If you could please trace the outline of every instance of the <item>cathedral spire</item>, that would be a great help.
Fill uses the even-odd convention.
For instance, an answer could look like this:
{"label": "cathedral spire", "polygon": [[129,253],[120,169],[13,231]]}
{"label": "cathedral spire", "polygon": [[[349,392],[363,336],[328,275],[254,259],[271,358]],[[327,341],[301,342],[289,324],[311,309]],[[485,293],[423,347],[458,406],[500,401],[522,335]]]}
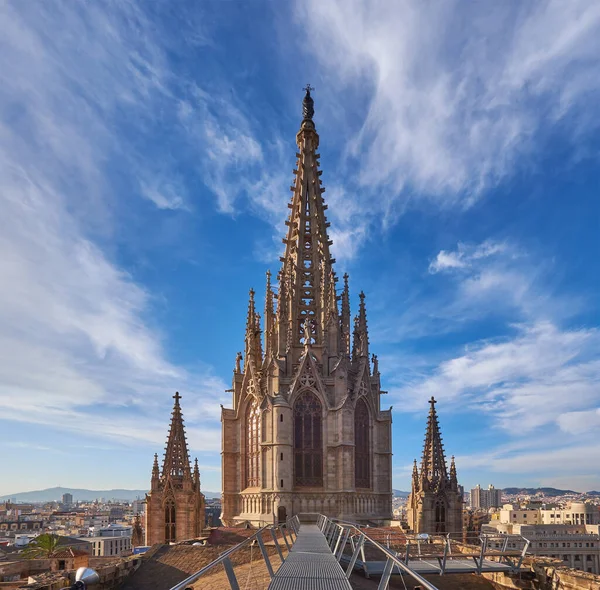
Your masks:
{"label": "cathedral spire", "polygon": [[418,470],[417,461],[418,460],[414,459],[412,477],[412,490],[413,494],[417,489],[418,491],[419,483],[419,474]]}
{"label": "cathedral spire", "polygon": [[331,243],[327,233],[328,223],[325,216],[326,207],[322,195],[325,189],[321,187],[318,147],[319,141],[312,118],[314,114],[314,103],[310,94],[311,88],[307,86],[303,104],[303,118],[300,129],[296,137],[298,148],[292,199],[288,206],[291,211],[287,221],[288,231],[284,240],[285,252],[282,258],[282,272],[280,276],[280,294],[283,287],[287,289],[287,313],[291,326],[279,326],[279,330],[291,328],[290,347],[301,348],[303,344],[305,320],[309,318],[313,330],[314,346],[319,347],[324,345],[323,338],[329,310],[326,302],[331,283],[335,278],[332,269],[333,260],[329,250]]}
{"label": "cathedral spire", "polygon": [[175,480],[176,484],[182,481],[191,481],[190,463],[185,434],[183,418],[179,401],[181,397],[177,391],[174,396],[174,405],[172,413],[171,423],[166,447],[162,471],[162,477],[168,479]]}
{"label": "cathedral spire", "polygon": [[430,406],[421,467],[421,479],[426,480],[429,486],[436,487],[444,486],[448,481],[447,468],[437,415],[435,408],[436,400],[432,397],[429,402]]}

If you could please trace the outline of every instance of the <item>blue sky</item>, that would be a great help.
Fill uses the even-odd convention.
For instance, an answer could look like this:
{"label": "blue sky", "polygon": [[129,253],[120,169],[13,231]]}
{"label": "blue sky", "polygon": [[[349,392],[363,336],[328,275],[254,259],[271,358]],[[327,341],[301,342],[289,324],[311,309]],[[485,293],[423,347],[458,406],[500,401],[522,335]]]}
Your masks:
{"label": "blue sky", "polygon": [[248,289],[254,287],[262,298],[265,270],[278,270],[304,84],[313,84],[322,167],[338,273],[349,272],[354,308],[360,288],[366,293],[372,351],[379,354],[386,404],[394,407],[394,487],[408,489],[412,459],[420,456],[429,396],[436,396],[447,453],[456,455],[459,480],[465,485],[548,485],[583,490],[600,489],[600,307],[598,294],[600,239],[600,5],[591,1],[521,3],[306,1],[290,2],[23,2],[16,0],[0,4],[0,440],[2,472],[0,495],[56,485],[96,488],[148,487],[153,453],[163,451],[174,391],[180,391],[192,456],[198,456],[205,490],[220,490],[220,403],[230,405],[228,390],[236,352],[242,348]]}

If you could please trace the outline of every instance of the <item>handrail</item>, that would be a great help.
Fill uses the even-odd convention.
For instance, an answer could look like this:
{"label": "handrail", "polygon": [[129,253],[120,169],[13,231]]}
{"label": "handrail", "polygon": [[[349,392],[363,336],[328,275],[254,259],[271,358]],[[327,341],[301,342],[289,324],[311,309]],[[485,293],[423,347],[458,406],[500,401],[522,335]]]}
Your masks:
{"label": "handrail", "polygon": [[[323,532],[328,529],[326,536],[332,528],[332,525],[341,528],[352,528],[359,534],[360,540],[354,544],[355,548],[348,568],[345,575],[349,577],[356,562],[358,555],[364,544],[364,540],[368,540],[373,545],[386,555],[388,559],[385,565],[383,573],[378,586],[378,590],[385,590],[388,586],[389,582],[394,566],[396,566],[421,584],[428,590],[439,590],[439,589],[409,567],[398,557],[396,553],[390,550],[373,539],[355,524],[347,523],[340,525],[323,515],[318,525]],[[338,536],[333,529],[330,541],[341,538],[341,529]],[[341,559],[343,546],[339,553]]]}
{"label": "handrail", "polygon": [[289,543],[286,536],[285,529],[297,536],[300,524],[297,515],[286,520],[286,524],[270,525],[263,526],[252,535],[245,540],[230,548],[213,561],[170,589],[171,590],[189,590],[189,586],[194,583],[204,574],[216,566],[222,563],[229,581],[230,586],[232,590],[239,590],[239,584],[238,584],[230,557],[240,549],[255,541],[257,542],[263,557],[271,578],[274,574],[262,537],[263,532],[270,531],[278,554],[282,563],[284,560],[277,538],[276,532],[279,528],[286,545],[289,550]]}

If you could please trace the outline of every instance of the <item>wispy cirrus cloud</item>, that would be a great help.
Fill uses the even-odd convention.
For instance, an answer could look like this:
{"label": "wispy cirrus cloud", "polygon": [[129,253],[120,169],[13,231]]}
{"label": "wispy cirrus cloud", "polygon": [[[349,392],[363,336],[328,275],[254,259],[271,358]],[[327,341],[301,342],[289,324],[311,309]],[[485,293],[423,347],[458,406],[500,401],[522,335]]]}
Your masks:
{"label": "wispy cirrus cloud", "polygon": [[516,336],[496,341],[473,343],[461,354],[443,362],[427,378],[403,384],[397,393],[409,406],[411,401],[419,407],[433,395],[446,402],[460,399],[460,409],[472,407],[491,412],[497,425],[510,430],[517,421],[522,432],[556,421],[563,413],[586,409],[600,401],[598,391],[600,380],[600,361],[594,357],[600,340],[600,335],[596,329],[562,330],[549,323],[539,323],[532,326],[516,327]]}
{"label": "wispy cirrus cloud", "polygon": [[138,444],[163,442],[166,424],[153,416],[158,407],[167,416],[171,393],[177,388],[190,395],[191,439],[201,448],[217,450],[213,440],[199,435],[198,426],[217,429],[215,416],[204,411],[209,399],[219,399],[226,386],[208,367],[199,365],[192,372],[171,362],[163,347],[163,335],[152,320],[153,296],[105,250],[104,238],[115,232],[114,212],[132,205],[114,198],[120,165],[134,173],[144,195],[160,209],[186,208],[183,190],[167,165],[158,175],[151,153],[146,159],[139,156],[136,143],[148,134],[164,102],[175,101],[168,84],[171,77],[162,45],[156,42],[150,17],[135,2],[123,1],[106,6],[50,3],[34,8],[23,3],[5,2],[0,9],[0,69],[2,78],[0,140],[1,215],[0,220],[0,281],[5,287],[0,294],[0,412],[2,419],[52,426],[78,434]]}
{"label": "wispy cirrus cloud", "polygon": [[[353,221],[368,228],[374,221],[385,227],[407,206],[467,207],[536,156],[538,139],[549,129],[568,118],[561,132],[580,143],[597,126],[600,85],[600,7],[588,0],[567,3],[555,1],[537,5],[506,4],[487,6],[457,1],[430,3],[415,2],[316,1],[296,3],[297,24],[312,41],[302,46],[320,66],[319,73],[326,82],[323,100],[335,106],[328,115],[348,137],[346,156],[346,174],[342,181],[354,189],[347,193],[371,214]],[[339,93],[350,95],[356,100],[339,102]],[[459,261],[441,258],[440,265]]]}

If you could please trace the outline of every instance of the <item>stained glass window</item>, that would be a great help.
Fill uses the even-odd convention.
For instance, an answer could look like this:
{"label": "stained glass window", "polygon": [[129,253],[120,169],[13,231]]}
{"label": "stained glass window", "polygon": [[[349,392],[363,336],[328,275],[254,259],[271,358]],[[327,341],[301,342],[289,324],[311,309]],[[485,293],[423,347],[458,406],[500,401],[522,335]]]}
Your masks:
{"label": "stained glass window", "polygon": [[323,486],[323,453],[322,430],[322,405],[316,396],[308,391],[304,391],[299,397],[294,406],[294,470],[296,486]]}
{"label": "stained glass window", "polygon": [[366,403],[361,398],[357,403],[355,410],[354,421],[355,455],[355,486],[358,488],[370,488],[370,465],[369,432],[370,427],[369,422],[369,412]]}
{"label": "stained glass window", "polygon": [[249,404],[246,411],[246,487],[258,487],[260,484],[259,474],[260,450],[260,411],[257,401]]}

